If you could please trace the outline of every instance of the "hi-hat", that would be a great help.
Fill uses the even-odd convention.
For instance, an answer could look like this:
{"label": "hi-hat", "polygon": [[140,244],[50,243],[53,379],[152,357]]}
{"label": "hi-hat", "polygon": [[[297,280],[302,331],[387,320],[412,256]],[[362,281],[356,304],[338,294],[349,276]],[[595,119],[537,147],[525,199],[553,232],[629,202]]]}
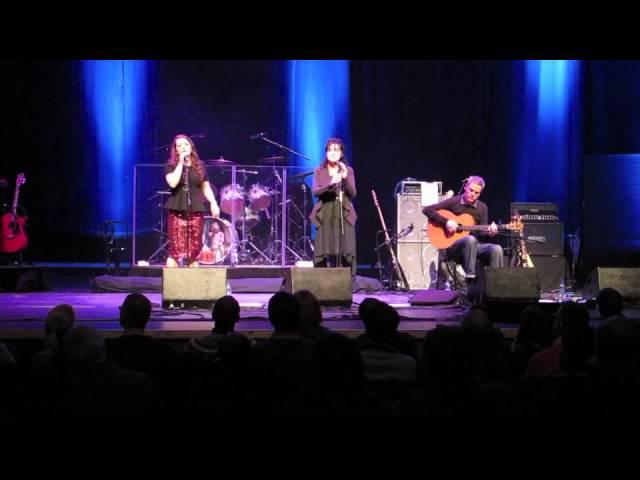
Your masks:
{"label": "hi-hat", "polygon": [[262,158],[257,161],[260,163],[277,163],[281,162],[285,160],[285,156],[271,156],[273,157],[268,157]]}
{"label": "hi-hat", "polygon": [[237,164],[236,162],[229,160],[222,158],[224,157],[218,157],[220,158],[206,160],[205,164],[212,165],[233,165]]}

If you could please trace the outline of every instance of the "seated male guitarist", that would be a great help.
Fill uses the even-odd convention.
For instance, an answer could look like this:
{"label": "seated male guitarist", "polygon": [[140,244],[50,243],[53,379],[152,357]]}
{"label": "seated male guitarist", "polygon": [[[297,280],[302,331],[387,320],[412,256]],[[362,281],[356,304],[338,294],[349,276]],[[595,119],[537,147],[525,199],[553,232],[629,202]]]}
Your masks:
{"label": "seated male guitarist", "polygon": [[[488,209],[486,204],[478,199],[485,186],[484,178],[477,176],[469,176],[466,181],[463,194],[451,197],[436,204],[423,208],[423,212],[428,218],[430,222],[445,229],[446,235],[453,235],[458,231],[459,225],[456,220],[447,218],[439,213],[438,210],[446,210],[457,216],[463,214],[470,214],[476,225],[488,225]],[[446,249],[445,258],[460,261],[465,272],[467,282],[476,278],[476,261],[478,257],[491,267],[503,267],[504,259],[503,248],[499,245],[482,241],[494,236],[498,233],[498,226],[494,222],[487,226],[486,231],[474,231],[470,234],[458,239]]]}

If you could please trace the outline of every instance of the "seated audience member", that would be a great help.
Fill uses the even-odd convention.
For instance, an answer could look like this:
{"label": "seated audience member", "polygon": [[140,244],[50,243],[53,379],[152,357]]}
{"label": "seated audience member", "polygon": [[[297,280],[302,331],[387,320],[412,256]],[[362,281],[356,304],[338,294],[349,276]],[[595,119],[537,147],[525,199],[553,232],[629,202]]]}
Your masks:
{"label": "seated audience member", "polygon": [[108,342],[108,352],[110,357],[119,367],[130,370],[140,371],[148,374],[154,380],[158,380],[167,375],[172,367],[176,359],[176,355],[170,346],[145,334],[145,328],[150,318],[152,307],[147,297],[139,293],[132,293],[126,297],[120,309],[120,323],[124,330],[123,335]]}
{"label": "seated audience member", "polygon": [[320,303],[313,293],[307,290],[296,291],[294,295],[298,300],[301,307],[301,312],[299,332],[302,337],[312,341],[315,341],[324,336],[332,334],[333,332],[321,325],[322,321],[322,313]]}
{"label": "seated audience member", "polygon": [[214,322],[214,327],[209,334],[203,337],[198,337],[190,339],[184,346],[185,351],[207,362],[216,361],[219,359],[219,342],[225,337],[234,332],[235,325],[240,320],[240,308],[239,304],[235,298],[231,296],[223,296],[214,303],[212,310],[212,318]]}
{"label": "seated audience member", "polygon": [[367,309],[363,320],[366,337],[359,339],[358,345],[364,366],[366,380],[383,380],[416,381],[417,364],[414,358],[401,352],[394,344],[399,324],[399,315],[394,308],[383,302],[377,302]]}
{"label": "seated audience member", "polygon": [[623,316],[623,299],[621,294],[616,290],[612,288],[602,288],[599,292],[596,298],[599,312],[603,321],[613,317]]}
{"label": "seated audience member", "polygon": [[587,310],[581,305],[571,302],[565,302],[559,308],[556,315],[555,329],[557,337],[552,346],[532,356],[525,374],[525,378],[538,378],[563,376],[580,373],[586,373],[594,348],[594,337],[593,332],[589,325],[589,316]]}

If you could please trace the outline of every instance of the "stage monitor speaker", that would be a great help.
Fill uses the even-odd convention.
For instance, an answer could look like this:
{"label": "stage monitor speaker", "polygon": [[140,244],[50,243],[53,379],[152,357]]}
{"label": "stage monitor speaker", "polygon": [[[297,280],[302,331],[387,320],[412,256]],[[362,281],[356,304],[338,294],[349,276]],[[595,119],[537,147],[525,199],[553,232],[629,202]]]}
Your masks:
{"label": "stage monitor speaker", "polygon": [[283,282],[282,290],[292,293],[301,290],[307,290],[313,293],[319,301],[321,305],[350,307],[352,303],[352,280],[350,268],[294,268],[290,269]]}
{"label": "stage monitor speaker", "polygon": [[199,268],[163,268],[162,289],[162,308],[187,308],[194,307],[206,309],[210,309],[216,300],[226,295],[227,289],[227,268],[209,267]]}
{"label": "stage monitor speaker", "polygon": [[632,268],[596,267],[586,280],[583,292],[584,299],[594,299],[602,288],[613,288],[619,291],[625,301],[636,301],[640,299],[640,268]]}
{"label": "stage monitor speaker", "polygon": [[402,267],[408,282],[410,290],[418,290],[423,289],[436,288],[437,281],[438,261],[438,250],[430,243],[425,243],[414,242],[410,243],[397,243],[397,260]]}
{"label": "stage monitor speaker", "polygon": [[543,243],[531,242],[527,242],[526,247],[530,255],[564,255],[564,232],[562,223],[524,223],[523,237],[528,240],[536,240]]}
{"label": "stage monitor speaker", "polygon": [[537,268],[499,268],[485,267],[484,271],[485,275],[485,291],[487,300],[492,301],[537,301],[540,297],[540,280]]}
{"label": "stage monitor speaker", "polygon": [[398,240],[398,243],[411,243],[424,241],[427,233],[423,231],[427,222],[427,218],[422,212],[421,199],[421,195],[396,195],[397,215],[396,232],[399,232],[413,223],[414,228],[408,235]]}

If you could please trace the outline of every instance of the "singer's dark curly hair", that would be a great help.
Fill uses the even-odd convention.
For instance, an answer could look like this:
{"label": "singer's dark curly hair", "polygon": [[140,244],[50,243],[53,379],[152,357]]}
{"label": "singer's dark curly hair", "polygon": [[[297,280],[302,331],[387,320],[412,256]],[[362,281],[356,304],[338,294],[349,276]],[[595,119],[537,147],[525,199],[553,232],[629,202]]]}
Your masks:
{"label": "singer's dark curly hair", "polygon": [[337,137],[330,137],[327,141],[325,145],[325,154],[323,162],[321,167],[326,167],[328,163],[328,158],[327,160],[326,152],[329,150],[330,146],[334,144],[339,146],[342,153],[341,161],[346,164],[348,164],[347,158],[345,154],[345,148],[343,140]]}
{"label": "singer's dark curly hair", "polygon": [[191,161],[197,174],[201,181],[204,177],[204,164],[200,158],[196,147],[193,141],[187,135],[179,134],[174,137],[171,148],[171,152],[170,157],[167,161],[169,165],[175,168],[178,162],[179,158],[176,145],[178,139],[183,138],[187,140],[190,144],[192,149],[191,157]]}

